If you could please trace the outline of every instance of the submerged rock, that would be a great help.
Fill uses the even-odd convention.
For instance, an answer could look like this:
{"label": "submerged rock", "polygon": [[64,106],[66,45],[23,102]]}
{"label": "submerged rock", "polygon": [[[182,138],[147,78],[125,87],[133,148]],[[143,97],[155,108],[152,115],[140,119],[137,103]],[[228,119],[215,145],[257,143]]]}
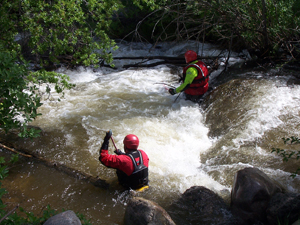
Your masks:
{"label": "submerged rock", "polygon": [[277,193],[271,198],[267,211],[267,217],[269,225],[286,224],[291,224],[298,220],[300,216],[300,194],[292,193]]}

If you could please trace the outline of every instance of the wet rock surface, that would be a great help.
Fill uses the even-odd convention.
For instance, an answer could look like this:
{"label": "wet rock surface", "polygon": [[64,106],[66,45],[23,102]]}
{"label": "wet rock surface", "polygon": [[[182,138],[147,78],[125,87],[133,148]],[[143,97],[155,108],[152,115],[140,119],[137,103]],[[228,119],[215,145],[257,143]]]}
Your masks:
{"label": "wet rock surface", "polygon": [[74,212],[70,210],[63,212],[52,217],[47,220],[44,224],[45,225],[81,225],[81,222]]}
{"label": "wet rock surface", "polygon": [[222,225],[230,224],[235,225],[242,224],[240,220],[232,215],[228,206],[223,199],[212,191],[202,186],[194,186],[184,192],[180,198],[171,206],[171,210],[170,215],[176,219],[177,224],[224,224]]}
{"label": "wet rock surface", "polygon": [[265,173],[256,168],[246,168],[241,170],[236,173],[232,190],[231,197],[231,209],[234,214],[239,216],[245,221],[250,224],[252,224],[258,221],[266,223],[267,221],[266,211],[271,198],[277,193],[279,193],[283,191],[281,187],[274,181],[268,177]]}
{"label": "wet rock surface", "polygon": [[150,224],[161,225],[175,225],[175,224],[167,212],[161,207],[155,203],[149,200],[143,198],[137,197],[133,197],[133,198],[129,200],[128,205],[125,212],[124,221],[124,225],[131,225],[135,224],[144,225]]}

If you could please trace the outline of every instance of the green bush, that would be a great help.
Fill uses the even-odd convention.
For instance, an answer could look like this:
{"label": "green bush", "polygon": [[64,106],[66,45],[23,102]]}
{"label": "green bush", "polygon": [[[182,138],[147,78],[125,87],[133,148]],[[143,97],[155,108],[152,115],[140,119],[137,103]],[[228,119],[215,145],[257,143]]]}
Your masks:
{"label": "green bush", "polygon": [[[133,1],[117,0],[107,0],[103,1],[93,0],[55,0],[51,1],[35,0],[2,0],[0,4],[0,115],[0,127],[6,131],[17,128],[21,129],[20,136],[25,137],[36,137],[39,132],[33,129],[27,129],[27,124],[41,114],[36,111],[42,105],[38,88],[40,84],[46,86],[46,94],[50,95],[52,89],[63,95],[64,89],[69,89],[75,86],[68,82],[68,76],[50,71],[62,64],[72,68],[80,65],[97,67],[105,61],[112,66],[112,51],[117,49],[115,41],[111,39],[109,35],[113,18],[126,1],[129,6]],[[152,9],[155,4],[154,1],[144,0],[134,0],[133,2],[141,9],[143,4]],[[26,62],[30,62],[37,71],[30,71]]]}
{"label": "green bush", "polygon": [[12,129],[20,129],[19,137],[35,137],[39,134],[40,130],[31,129],[27,129],[27,124],[40,115],[37,110],[42,104],[40,100],[41,94],[38,90],[38,85],[47,84],[46,93],[50,94],[51,90],[51,84],[53,84],[57,93],[63,93],[64,89],[70,89],[75,85],[68,83],[68,77],[64,75],[53,72],[47,72],[42,70],[35,72],[28,71],[27,66],[18,62],[15,54],[6,52],[0,52],[0,91],[1,95],[0,100],[0,128],[4,129],[7,132]]}
{"label": "green bush", "polygon": [[[7,131],[11,129],[23,127],[23,131],[19,134],[25,135],[27,129],[26,124],[31,121],[40,114],[37,113],[37,108],[42,105],[40,101],[40,97],[34,92],[38,89],[34,86],[29,86],[25,79],[28,73],[25,65],[17,64],[14,55],[10,54],[6,52],[0,52],[0,91],[1,95],[0,104],[0,127]],[[33,133],[32,136],[36,136]]]}
{"label": "green bush", "polygon": [[251,1],[229,0],[215,0],[209,1],[203,0],[197,1],[177,0],[175,1],[168,0],[164,1],[160,1],[161,7],[156,14],[151,16],[150,21],[156,21],[153,32],[153,38],[159,41],[172,40],[179,40],[184,41],[189,39],[207,42],[211,41],[224,47],[237,50],[246,49],[253,53],[258,52],[260,57],[274,55],[283,50],[295,57],[300,53],[299,41],[300,27],[299,0],[278,0],[274,1],[270,0]]}

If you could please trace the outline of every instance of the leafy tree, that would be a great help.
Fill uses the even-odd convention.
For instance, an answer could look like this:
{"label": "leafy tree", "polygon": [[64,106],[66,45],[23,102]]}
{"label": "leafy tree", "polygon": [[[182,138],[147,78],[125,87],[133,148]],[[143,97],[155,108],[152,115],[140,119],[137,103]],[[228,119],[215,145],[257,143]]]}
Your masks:
{"label": "leafy tree", "polygon": [[[151,42],[151,35],[152,29],[154,22],[146,20],[140,28],[139,25],[144,18],[148,16],[159,7],[157,0],[156,1],[130,0],[121,0],[124,7],[121,8],[113,19],[113,21],[110,26],[110,36],[117,39],[121,38],[124,40],[132,41],[136,41]],[[139,32],[135,32],[136,30],[136,26],[138,26]]]}
{"label": "leafy tree", "polygon": [[258,52],[258,56],[262,57],[278,53],[280,49],[284,49],[293,57],[299,57],[300,49],[298,44],[300,38],[299,33],[300,21],[299,8],[300,0],[278,0],[274,1],[270,0],[249,1],[237,0],[202,0],[198,1],[178,0],[158,1],[161,6],[157,13],[147,19],[155,21],[152,38],[158,42],[168,40],[196,40],[206,42],[211,41],[227,48],[237,50],[246,48],[253,53]]}
{"label": "leafy tree", "polygon": [[0,91],[1,95],[0,102],[0,128],[4,129],[6,132],[12,129],[22,128],[18,136],[27,137],[36,137],[40,131],[32,128],[27,130],[27,124],[40,115],[37,110],[41,105],[38,85],[46,84],[46,92],[50,93],[51,90],[50,83],[54,83],[56,92],[61,94],[65,88],[70,88],[74,85],[68,83],[68,77],[64,75],[51,72],[42,71],[36,72],[28,71],[27,66],[16,62],[15,54],[6,52],[0,52]]}
{"label": "leafy tree", "polygon": [[0,9],[2,17],[1,31],[1,36],[6,38],[1,39],[2,45],[11,50],[16,50],[15,37],[21,38],[18,44],[23,56],[28,56],[31,60],[44,66],[51,63],[59,63],[63,60],[67,61],[70,65],[86,65],[97,64],[100,59],[105,59],[109,64],[112,60],[110,49],[116,47],[115,42],[109,38],[107,32],[110,25],[113,13],[118,10],[121,5],[119,1],[113,0],[102,1],[94,0],[89,0],[85,1],[81,0],[54,0],[56,1],[32,0],[25,1],[17,0],[3,0],[0,4]]}
{"label": "leafy tree", "polygon": [[[74,87],[68,81],[68,77],[51,71],[63,63],[68,67],[72,67],[80,65],[89,66],[91,65],[96,66],[105,61],[112,65],[112,56],[111,51],[117,48],[116,44],[109,36],[109,29],[114,15],[122,6],[121,1],[117,0],[107,0],[103,1],[95,0],[2,0],[0,4],[0,94],[0,127],[6,131],[15,128],[22,128],[20,136],[27,137],[34,137],[39,134],[36,131],[27,129],[27,124],[39,115],[37,110],[41,105],[41,101],[38,87],[43,84],[47,86],[46,93],[50,94],[52,87],[59,93],[63,93],[64,89]],[[133,1],[140,6],[145,2],[153,5],[152,1],[142,0]]]}
{"label": "leafy tree", "polygon": [[[7,131],[11,129],[21,127],[23,123],[25,124],[29,122],[38,115],[37,110],[38,107],[41,106],[40,97],[35,94],[36,86],[27,86],[27,82],[24,78],[27,74],[25,65],[16,64],[13,56],[8,53],[0,52],[0,90],[1,94],[0,105],[0,127],[5,129]],[[26,126],[24,126],[24,130],[26,130]]]}

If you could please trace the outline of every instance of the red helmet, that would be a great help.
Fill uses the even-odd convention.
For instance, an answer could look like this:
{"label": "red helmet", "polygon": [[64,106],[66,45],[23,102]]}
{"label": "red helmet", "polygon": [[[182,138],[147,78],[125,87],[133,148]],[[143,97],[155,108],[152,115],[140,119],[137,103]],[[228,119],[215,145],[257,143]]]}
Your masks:
{"label": "red helmet", "polygon": [[185,53],[184,57],[185,56],[186,63],[189,63],[197,59],[197,53],[195,51],[189,50]]}
{"label": "red helmet", "polygon": [[123,143],[126,149],[137,149],[139,145],[139,140],[137,136],[133,134],[130,134],[128,135],[124,138]]}

